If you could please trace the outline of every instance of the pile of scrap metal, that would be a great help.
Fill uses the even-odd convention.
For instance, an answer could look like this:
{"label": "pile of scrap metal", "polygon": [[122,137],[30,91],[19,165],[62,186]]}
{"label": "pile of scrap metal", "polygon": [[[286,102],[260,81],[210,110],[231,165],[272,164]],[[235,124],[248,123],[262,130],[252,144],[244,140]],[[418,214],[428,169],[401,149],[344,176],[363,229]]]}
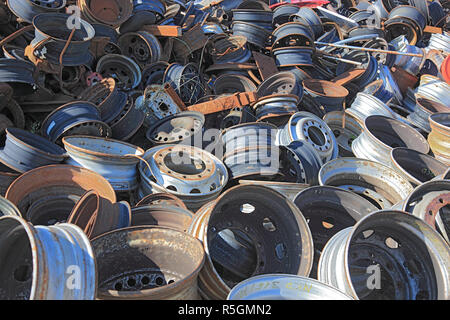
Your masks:
{"label": "pile of scrap metal", "polygon": [[404,0],[291,1],[243,0],[200,1],[168,0],[0,0],[0,137],[0,299],[413,299],[450,299],[450,1]]}

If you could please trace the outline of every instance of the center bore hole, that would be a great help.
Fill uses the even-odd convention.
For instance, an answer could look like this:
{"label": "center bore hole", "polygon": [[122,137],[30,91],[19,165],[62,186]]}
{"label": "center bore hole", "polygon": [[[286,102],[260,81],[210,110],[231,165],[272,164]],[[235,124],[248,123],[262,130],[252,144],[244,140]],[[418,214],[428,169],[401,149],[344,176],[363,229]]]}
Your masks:
{"label": "center bore hole", "polygon": [[19,266],[14,272],[14,279],[20,282],[24,282],[30,279],[32,274],[32,268],[28,265],[21,265],[23,266]]}
{"label": "center bore hole", "polygon": [[202,173],[206,168],[206,164],[202,160],[197,158],[193,158],[190,154],[189,154],[182,151],[178,152],[173,152],[165,156],[164,161],[165,165],[171,170],[180,174],[187,175],[198,175]]}
{"label": "center bore hole", "polygon": [[320,129],[314,126],[312,126],[308,128],[308,134],[312,142],[316,144],[317,145],[321,146],[325,145],[326,141],[326,139],[324,135]]}

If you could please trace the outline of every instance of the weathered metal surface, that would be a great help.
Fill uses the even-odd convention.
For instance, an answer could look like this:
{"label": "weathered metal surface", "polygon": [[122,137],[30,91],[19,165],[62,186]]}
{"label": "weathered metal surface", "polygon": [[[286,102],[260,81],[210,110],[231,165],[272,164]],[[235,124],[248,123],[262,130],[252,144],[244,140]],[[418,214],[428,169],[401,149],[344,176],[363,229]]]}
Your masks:
{"label": "weathered metal surface", "polygon": [[48,0],[44,2],[32,0],[8,0],[7,3],[8,7],[12,12],[16,16],[29,23],[32,23],[34,17],[41,13],[54,13],[61,12],[67,4],[66,0]]}
{"label": "weathered metal surface", "polygon": [[203,114],[195,111],[187,111],[167,116],[158,121],[150,126],[146,134],[147,139],[156,145],[163,144],[185,143],[192,144],[193,142],[194,136],[202,132],[203,126],[205,122],[205,118]]}
{"label": "weathered metal surface", "polygon": [[261,186],[237,186],[228,190],[215,202],[204,207],[196,214],[189,230],[191,234],[203,241],[206,254],[206,263],[199,276],[199,288],[204,299],[225,299],[231,288],[240,281],[249,277],[276,271],[280,272],[308,276],[311,269],[313,256],[313,246],[310,232],[305,219],[292,202],[271,189]]}
{"label": "weathered metal surface", "polygon": [[19,96],[33,93],[36,85],[33,75],[35,71],[34,65],[30,62],[13,59],[2,58],[0,61],[0,82],[9,84],[13,88],[15,96]]}
{"label": "weathered metal surface", "polygon": [[174,195],[169,193],[154,193],[156,194],[151,194],[145,197],[139,201],[136,205],[136,207],[142,206],[161,205],[165,205],[179,207],[185,209],[187,209],[186,204],[185,206],[184,202]]}
{"label": "weathered metal surface", "polygon": [[241,75],[235,74],[223,74],[217,78],[214,82],[214,94],[219,95],[232,93],[247,92],[253,92],[257,90],[257,88],[253,81],[246,77]]}
{"label": "weathered metal surface", "polygon": [[153,123],[165,118],[166,117],[174,115],[180,112],[180,108],[178,104],[171,95],[170,96],[162,85],[150,85],[145,88],[144,95],[137,98],[135,103],[137,108],[143,112],[145,116],[144,122],[146,126],[151,126]]}
{"label": "weathered metal surface", "polygon": [[256,122],[256,118],[252,111],[251,107],[249,106],[246,106],[242,107],[236,107],[230,110],[228,114],[223,118],[220,124],[220,129],[224,130],[233,126],[244,123],[251,122]]}
{"label": "weathered metal surface", "polygon": [[381,115],[392,118],[395,118],[396,116],[395,112],[383,102],[372,94],[368,93],[358,92],[356,97],[350,108],[346,109],[345,112],[355,117],[360,124],[363,125],[366,118],[372,115]]}
{"label": "weathered metal surface", "polygon": [[275,62],[273,58],[260,53],[255,51],[252,51],[253,58],[255,59],[255,62],[258,68],[258,70],[262,80],[264,81],[279,72]]}
{"label": "weathered metal surface", "polygon": [[210,52],[213,62],[218,64],[230,62],[243,63],[247,62],[251,56],[251,51],[247,47],[247,39],[242,36],[232,36],[226,37],[222,35],[221,36],[211,40],[212,42]]}
{"label": "weathered metal surface", "polygon": [[405,95],[408,88],[414,87],[416,84],[418,80],[418,78],[409,72],[399,67],[394,67],[390,70],[392,71],[392,75],[396,82],[401,92]]}
{"label": "weathered metal surface", "polygon": [[166,83],[166,82],[170,83],[182,100],[182,101],[186,103],[193,104],[197,102],[204,94],[204,90],[197,66],[193,62],[186,65],[181,65],[177,63],[172,63],[174,64],[169,65],[164,73],[163,82]]}
{"label": "weathered metal surface", "polygon": [[364,129],[361,135],[356,138],[352,144],[352,150],[356,157],[376,161],[389,166],[393,166],[390,156],[391,149],[398,147],[404,147],[418,151],[425,154],[429,152],[430,148],[425,138],[416,130],[410,126],[398,120],[383,116],[374,115],[366,118],[364,124]]}
{"label": "weathered metal surface", "polygon": [[156,85],[163,85],[163,79],[165,71],[169,65],[166,61],[160,61],[155,63],[147,65],[142,71],[142,82],[145,86]]}
{"label": "weathered metal surface", "polygon": [[445,13],[443,7],[440,2],[432,2],[428,3],[428,12],[429,16],[428,17],[430,21],[432,26],[437,26],[440,21],[444,18],[445,18]]}
{"label": "weathered metal surface", "polygon": [[0,199],[0,217],[5,216],[15,216],[20,217],[22,216],[19,210],[12,202],[1,196]]}
{"label": "weathered metal surface", "polygon": [[11,183],[17,178],[21,175],[21,174],[14,170],[0,163],[0,194],[1,196],[5,196],[7,190]]}
{"label": "weathered metal surface", "polygon": [[414,190],[408,180],[391,168],[382,164],[373,161],[354,158],[340,158],[327,162],[321,169],[318,176],[320,185],[325,185],[334,186],[354,192],[362,196],[370,201],[380,209],[388,209],[398,202],[403,200]]}
{"label": "weathered metal surface", "polygon": [[431,131],[428,136],[428,140],[430,147],[434,154],[437,159],[446,164],[450,166],[450,113],[435,113],[429,117],[429,121],[431,129]]}
{"label": "weathered metal surface", "polygon": [[[195,51],[200,49],[207,45],[208,37],[204,34],[200,23],[196,23],[194,26],[187,30],[184,30],[183,35],[179,40],[181,41],[174,40],[176,41],[173,44],[173,51],[177,61],[183,63],[187,63],[187,57]],[[177,37],[173,39],[178,39]]]}
{"label": "weathered metal surface", "polygon": [[152,12],[156,14],[161,18],[165,15],[166,11],[166,6],[165,2],[157,0],[133,0],[133,12],[136,13],[140,11],[148,11]]}
{"label": "weathered metal surface", "polygon": [[401,6],[397,6],[390,11],[388,19],[394,18],[398,16],[402,17],[406,17],[412,20],[417,24],[419,28],[423,30],[426,24],[428,16],[424,16],[424,14],[417,8],[413,6],[407,5],[399,5]]}
{"label": "weathered metal surface", "polygon": [[80,98],[82,101],[86,101],[90,102],[94,104],[99,108],[102,121],[107,123],[111,122],[114,118],[118,116],[125,106],[126,101],[126,97],[125,93],[119,91],[116,82],[113,78],[106,78],[94,85],[89,87],[81,93]]}
{"label": "weathered metal surface", "polygon": [[[91,238],[134,225],[143,229],[159,227],[194,232],[208,251],[199,283],[184,287],[180,269],[164,279],[157,269],[133,270],[135,252],[148,252],[159,246],[133,235],[132,245],[107,257],[102,273],[112,272],[102,279],[101,298],[180,298],[185,297],[225,299],[233,285],[256,275],[256,269],[283,277],[303,263],[303,276],[310,262],[314,278],[321,249],[337,232],[356,223],[356,216],[365,214],[363,203],[378,209],[400,210],[415,186],[448,178],[448,125],[444,115],[450,110],[447,51],[449,1],[401,0],[357,1],[283,0],[198,0],[187,2],[176,0],[8,0],[0,4],[0,47],[6,59],[0,59],[0,134],[5,132],[0,151],[0,191],[18,208],[9,212],[33,225],[47,226],[75,221]],[[421,279],[400,270],[419,269],[419,264],[405,260],[407,264],[381,273],[386,289],[372,293],[363,288],[361,297],[388,298],[405,297],[403,287],[419,297],[435,298],[429,260],[419,261],[428,268]],[[447,196],[434,197],[432,190],[412,202],[446,240],[449,236]],[[366,257],[363,266],[369,266],[372,253],[387,262],[386,254],[401,257],[400,250],[379,254],[370,244],[356,250]],[[294,223],[291,217],[301,213],[292,202],[300,191],[310,195],[303,199],[308,218]],[[180,261],[190,261],[187,251],[172,254],[165,248],[166,263],[181,268]],[[303,241],[308,242],[299,229],[312,228],[311,256],[303,257]],[[62,157],[77,166],[46,165]],[[362,288],[363,274],[371,275],[359,268],[355,288]],[[178,280],[186,295],[163,281]],[[54,144],[68,148],[53,160]],[[310,282],[294,282],[312,291]],[[398,275],[393,287],[385,281]],[[308,190],[335,190],[308,194]],[[340,265],[333,262],[333,270],[340,271]],[[224,195],[231,200],[219,205]],[[331,187],[310,187],[326,183]],[[431,203],[432,215],[425,209]]]}
{"label": "weathered metal surface", "polygon": [[309,25],[312,30],[314,34],[315,38],[317,38],[323,34],[324,30],[322,23],[320,18],[312,8],[305,7],[301,7],[295,15],[290,17],[290,20],[299,22],[303,22],[308,25]]}
{"label": "weathered metal surface", "polygon": [[312,29],[307,25],[301,23],[295,22],[289,22],[280,26],[272,32],[273,42],[272,49],[284,48],[292,46],[299,47],[314,47],[314,35]]}
{"label": "weathered metal surface", "polygon": [[295,141],[286,146],[280,146],[280,157],[282,181],[314,185],[318,184],[317,175],[323,163],[317,151],[308,143],[300,141]]}
{"label": "weathered metal surface", "polygon": [[99,174],[109,181],[115,191],[126,191],[136,189],[138,185],[138,178],[137,165],[140,160],[137,158],[144,154],[144,150],[136,146],[116,140],[85,136],[77,136],[73,137],[66,137],[61,140],[70,158],[65,163],[72,165],[84,167]]}
{"label": "weathered metal surface", "polygon": [[231,26],[232,30],[234,36],[241,36],[246,37],[248,42],[256,46],[261,48],[265,47],[265,44],[271,33],[266,29],[250,23],[238,21],[234,21]]}
{"label": "weathered metal surface", "polygon": [[264,80],[258,87],[256,92],[260,97],[264,97],[275,94],[285,94],[294,95],[298,96],[299,103],[303,95],[303,89],[301,85],[293,74],[289,72],[279,72]]}
{"label": "weathered metal surface", "polygon": [[227,297],[227,300],[351,300],[355,299],[332,286],[331,286],[310,278],[285,274],[268,274],[252,277],[239,283],[232,289]]}
{"label": "weathered metal surface", "polygon": [[246,180],[238,180],[239,185],[261,185],[265,187],[271,188],[272,190],[276,191],[287,198],[293,201],[298,193],[311,186],[308,184],[298,183],[286,182],[268,181]]}
{"label": "weathered metal surface", "polygon": [[119,29],[120,35],[128,32],[134,32],[145,29],[148,31],[148,27],[155,24],[157,19],[155,13],[148,11],[139,11],[134,13],[133,13],[131,17],[126,21],[120,25]]}
{"label": "weathered metal surface", "polygon": [[6,139],[4,147],[0,149],[0,162],[1,162],[15,171],[23,173],[38,167],[54,164],[62,163],[67,156],[65,150],[44,138],[40,136],[18,128],[8,128],[6,131]]}
{"label": "weathered metal surface", "polygon": [[317,266],[321,252],[326,243],[338,232],[353,225],[362,218],[367,215],[378,210],[371,202],[349,191],[334,187],[324,186],[317,186],[305,189],[296,195],[294,202],[305,217],[312,234],[315,251],[313,268],[310,276],[317,279]]}
{"label": "weathered metal surface", "polygon": [[403,36],[399,36],[390,42],[398,52],[409,53],[414,54],[418,54],[422,57],[413,57],[405,55],[397,55],[395,61],[395,66],[399,67],[411,74],[410,78],[418,74],[423,65],[425,61],[426,56],[424,55],[425,51],[422,49],[415,46],[409,44],[408,40]]}
{"label": "weathered metal surface", "polygon": [[407,118],[411,123],[427,133],[429,133],[431,130],[429,119],[429,116],[435,113],[444,112],[450,111],[450,108],[446,107],[442,104],[438,102],[430,100],[426,98],[423,98],[419,95],[414,95],[415,101],[414,111],[407,116]]}
{"label": "weathered metal surface", "polygon": [[[21,218],[10,216],[0,217],[0,251],[7,263],[2,264],[0,275],[0,298],[8,300],[95,300],[97,279],[96,272],[96,265],[92,248],[87,236],[77,226],[65,223],[48,227],[31,225]],[[76,286],[67,286],[71,281],[72,272],[67,272],[71,268],[76,268],[81,273]]]}
{"label": "weathered metal surface", "polygon": [[403,96],[398,86],[398,85],[393,77],[389,67],[382,65],[384,66],[379,66],[379,69],[378,78],[383,81],[385,87],[387,91],[391,93],[398,103],[399,102],[403,100]]}
{"label": "weathered metal surface", "polygon": [[420,81],[420,85],[416,88],[415,92],[421,96],[430,100],[435,101],[444,105],[448,108],[450,108],[450,99],[447,99],[447,94],[450,89],[450,84],[448,84],[435,77],[427,75],[422,75]]}
{"label": "weathered metal surface", "polygon": [[360,69],[352,69],[348,71],[347,71],[332,79],[331,82],[335,83],[339,85],[343,86],[350,83],[351,82],[355,79],[362,75],[365,71],[366,70]]}
{"label": "weathered metal surface", "polygon": [[[298,111],[298,104],[302,98],[297,95],[293,94],[274,94],[270,95],[262,95],[263,97],[254,103],[252,107],[254,110],[257,121],[261,121],[270,122],[276,124],[282,123],[280,124],[286,123],[291,116]],[[289,87],[288,83],[285,87]]]}
{"label": "weathered metal surface", "polygon": [[384,25],[385,31],[389,41],[397,37],[397,36],[404,35],[408,40],[411,45],[415,45],[419,41],[421,40],[423,34],[423,30],[426,24],[426,17],[416,8],[412,6],[408,5],[401,5],[395,7],[389,14],[388,18]]}
{"label": "weathered metal surface", "polygon": [[313,64],[312,60],[313,50],[307,47],[296,47],[291,46],[287,47],[279,48],[273,50],[272,52],[275,58],[276,65],[279,67],[300,66],[312,66]]}
{"label": "weathered metal surface", "polygon": [[291,4],[284,4],[284,5],[277,7],[273,9],[273,14],[272,23],[274,27],[277,27],[282,24],[289,22],[291,16],[296,14],[299,10],[299,7],[295,5]]}
{"label": "weathered metal surface", "polygon": [[112,137],[119,140],[126,141],[132,137],[140,128],[143,124],[145,119],[144,114],[140,109],[136,107],[135,99],[132,95],[128,95],[126,104],[124,108],[120,114],[114,119],[110,123],[111,128],[112,132]]}
{"label": "weathered metal surface", "polygon": [[376,80],[364,87],[363,93],[369,94],[370,95],[378,99],[384,103],[388,103],[392,100],[393,94],[386,89],[385,86],[384,82],[381,80]]}
{"label": "weathered metal surface", "polygon": [[83,195],[72,210],[67,220],[68,223],[74,224],[81,228],[90,240],[98,236],[113,230],[129,227],[131,222],[131,208],[127,202],[122,202],[113,203],[109,200],[101,197],[95,190],[90,190]]}
{"label": "weathered metal surface", "polygon": [[272,124],[261,122],[246,123],[233,126],[224,130],[219,138],[220,143],[223,144],[223,155],[222,160],[229,170],[231,179],[242,178],[257,177],[261,178],[261,176],[266,179],[271,178],[279,174],[279,169],[277,165],[279,160],[279,149],[272,147],[276,139],[276,133],[277,127]]}
{"label": "weathered metal surface", "polygon": [[[357,67],[365,69],[364,73],[352,82],[355,84],[361,89],[362,89],[370,83],[376,79],[378,67],[378,63],[376,58],[372,56],[365,52],[354,51],[349,53],[342,56],[342,59],[348,60],[361,63],[362,64]],[[337,75],[345,72],[351,69],[351,65],[343,62],[339,62],[336,71]]]}
{"label": "weathered metal surface", "polygon": [[[447,245],[440,235],[423,221],[415,216],[409,215],[402,211],[380,211],[369,215],[359,221],[354,227],[345,229],[336,234],[326,245],[319,261],[319,280],[338,288],[357,299],[433,300],[434,299],[448,299],[450,284],[448,275],[449,269],[450,251]],[[371,265],[378,265],[381,274],[387,274],[381,280],[380,290],[371,289],[366,284],[371,273],[366,273],[367,267]]]}
{"label": "weathered metal surface", "polygon": [[160,60],[161,55],[163,50],[161,45],[158,39],[153,35],[147,32],[143,31],[139,31],[137,32],[132,32],[126,33],[121,35],[118,40],[118,44],[122,51],[127,53],[129,58],[130,57],[135,60],[141,68],[148,64],[155,63]]}
{"label": "weathered metal surface", "polygon": [[450,43],[449,45],[450,40],[450,36],[445,34],[432,34],[430,39],[429,42],[428,48],[430,49],[434,49],[442,51],[447,53],[450,52]]}
{"label": "weathered metal surface", "polygon": [[222,111],[229,110],[235,107],[243,107],[249,105],[257,100],[257,96],[255,92],[247,92],[245,93],[236,93],[233,95],[220,98],[206,102],[196,104],[192,105],[187,108],[190,111],[197,111],[202,113],[206,115],[216,113]]}
{"label": "weathered metal surface", "polygon": [[426,182],[435,178],[435,177],[443,174],[447,168],[447,166],[433,157],[428,155],[408,148],[399,147],[391,150],[390,156],[394,169],[401,173],[409,180],[412,185],[416,186]]}
{"label": "weathered metal surface", "polygon": [[92,245],[96,259],[98,275],[98,287],[97,298],[104,300],[114,299],[125,300],[145,299],[160,300],[164,299],[183,300],[199,299],[197,284],[197,278],[205,260],[205,254],[201,242],[193,237],[183,232],[159,227],[142,226],[140,227],[130,227],[105,234],[92,240]]}

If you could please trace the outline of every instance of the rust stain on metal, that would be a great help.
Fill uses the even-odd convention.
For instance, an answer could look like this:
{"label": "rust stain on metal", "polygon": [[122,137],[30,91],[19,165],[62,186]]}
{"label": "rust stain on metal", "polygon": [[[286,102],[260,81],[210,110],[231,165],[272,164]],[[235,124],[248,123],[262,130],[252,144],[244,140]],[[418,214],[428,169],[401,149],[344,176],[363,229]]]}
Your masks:
{"label": "rust stain on metal", "polygon": [[235,107],[242,107],[250,104],[254,102],[258,99],[256,92],[246,92],[244,93],[237,93],[232,95],[206,102],[194,105],[188,107],[187,110],[192,111],[196,111],[200,112],[204,114],[210,114],[231,109]]}
{"label": "rust stain on metal", "polygon": [[74,187],[86,190],[94,189],[103,197],[110,200],[112,202],[116,202],[116,196],[114,191],[108,181],[101,176],[89,170],[83,168],[67,165],[50,165],[31,170],[25,173],[18,178],[11,184],[6,193],[5,197],[16,205],[29,194],[49,186]]}
{"label": "rust stain on metal", "polygon": [[182,36],[182,32],[181,27],[177,26],[165,25],[145,25],[141,27],[141,30],[146,31],[156,36],[163,37],[180,37]]}

